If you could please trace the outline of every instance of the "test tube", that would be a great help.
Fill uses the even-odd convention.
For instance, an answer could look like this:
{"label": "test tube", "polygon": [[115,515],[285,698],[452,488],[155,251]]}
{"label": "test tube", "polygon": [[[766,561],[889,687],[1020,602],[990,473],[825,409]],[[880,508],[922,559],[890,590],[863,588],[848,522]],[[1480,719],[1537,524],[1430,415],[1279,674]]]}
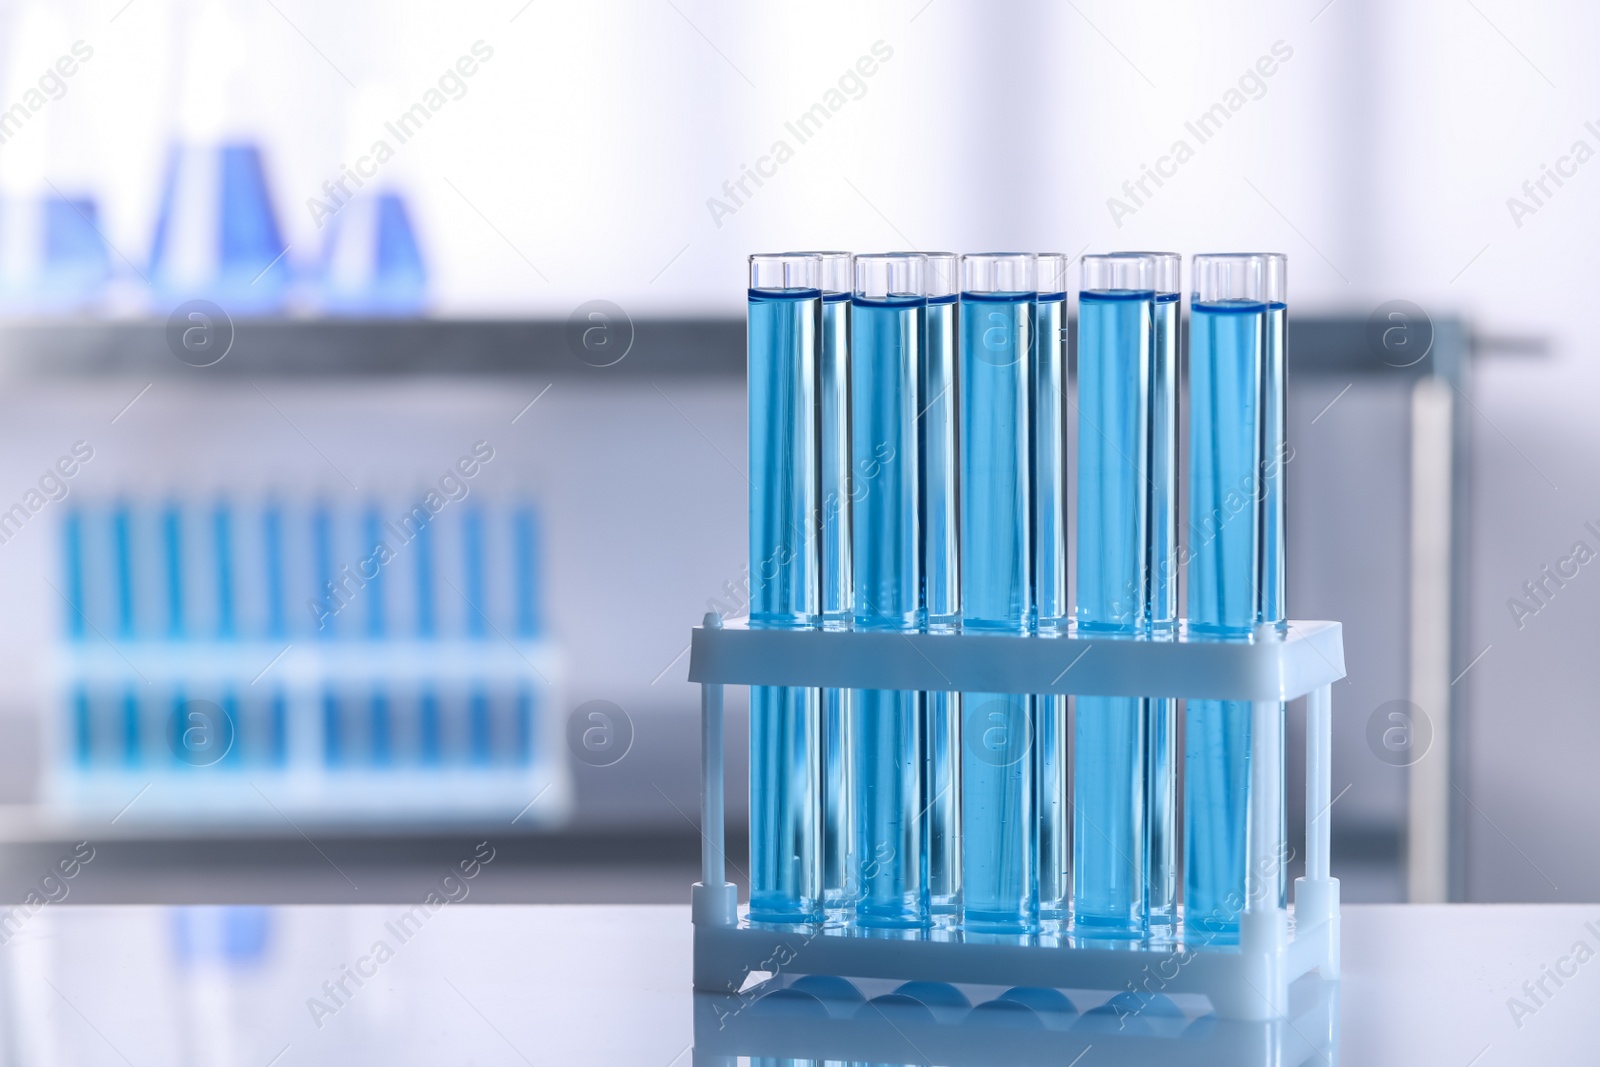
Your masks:
{"label": "test tube", "polygon": [[[1033,578],[1039,634],[1052,637],[1063,632],[1071,619],[1067,591],[1065,395],[1066,391],[1067,255],[1043,252],[1036,257],[1037,291],[1033,304],[1032,343],[1033,402],[1030,422],[1033,436]],[[1038,860],[1040,915],[1044,918],[1065,918],[1069,897],[1067,717],[1067,697],[1045,693],[1035,697],[1035,740],[1033,750],[1037,795],[1039,855]]]}
{"label": "test tube", "polygon": [[[1286,260],[1282,255],[1245,253],[1195,257],[1191,308],[1188,603],[1189,631],[1196,636],[1243,641],[1260,624],[1281,624],[1284,619],[1281,468],[1284,455],[1283,397]],[[1186,706],[1184,830],[1184,936],[1223,944],[1237,939],[1240,914],[1247,906],[1248,826],[1252,708],[1248,702],[1188,701]],[[1280,804],[1277,826],[1268,828],[1282,857],[1284,824]],[[1276,905],[1282,907],[1284,873],[1280,863]]]}
{"label": "test tube", "polygon": [[[851,549],[850,360],[851,296],[854,288],[853,257],[848,251],[814,252],[820,258],[822,311],[819,357],[820,454],[819,485],[822,506],[820,559],[821,617],[824,628],[847,629],[851,620]],[[826,689],[821,692],[823,766],[822,773],[822,887],[824,906],[831,913],[852,903],[856,896],[853,879],[854,825],[851,767],[850,695],[848,690]]]}
{"label": "test tube", "polygon": [[[959,313],[960,541],[960,589],[963,630],[1026,633],[1033,621],[1030,477],[1031,339],[1036,257],[1029,253],[988,253],[963,255]],[[962,923],[968,930],[1006,933],[1035,928],[1038,908],[1037,835],[1033,781],[1031,697],[1022,694],[966,693],[962,695]]]}
{"label": "test tube", "polygon": [[219,639],[227,640],[238,636],[234,563],[233,507],[230,500],[220,496],[214,503],[211,514],[215,569],[216,634]]}
{"label": "test tube", "polygon": [[[1097,255],[1083,257],[1078,332],[1077,624],[1080,633],[1136,636],[1148,631],[1151,574],[1148,565],[1151,405],[1155,342],[1155,259],[1141,255]],[[1082,936],[1117,938],[1142,937],[1146,929],[1145,860],[1146,838],[1146,701],[1139,698],[1078,697],[1074,727],[1074,926]]]}
{"label": "test tube", "polygon": [[[1179,313],[1181,285],[1181,257],[1175,253],[1142,253],[1155,259],[1154,341],[1151,378],[1149,551],[1147,565],[1151,578],[1150,624],[1153,637],[1171,639],[1177,623],[1177,374]],[[1152,699],[1147,701],[1146,775],[1147,803],[1146,898],[1152,936],[1169,937],[1176,917],[1177,887],[1176,845],[1178,834],[1176,795],[1176,700]]]}
{"label": "test tube", "polygon": [[[819,545],[819,447],[817,388],[822,320],[821,257],[808,254],[751,255],[748,300],[749,455],[752,486],[750,525],[750,626],[773,628],[810,628],[820,615]],[[821,912],[821,729],[818,691],[793,687],[752,687],[750,698],[750,919],[789,924],[817,920]]]}
{"label": "test tube", "polygon": [[[921,624],[921,570],[918,448],[919,380],[926,299],[921,254],[888,254],[856,256],[851,318],[850,436],[853,479],[853,611],[856,630],[914,631]],[[868,927],[916,927],[928,923],[930,912],[927,872],[921,694],[913,691],[857,690],[851,694],[855,757],[857,924]]]}
{"label": "test tube", "polygon": [[[947,252],[925,253],[924,282],[927,293],[920,382],[922,410],[918,423],[921,469],[921,511],[924,620],[929,632],[955,632],[960,626],[957,471],[957,305],[960,287],[958,256]],[[953,914],[958,904],[961,884],[960,696],[955,692],[931,691],[924,694],[930,908],[936,914]]]}

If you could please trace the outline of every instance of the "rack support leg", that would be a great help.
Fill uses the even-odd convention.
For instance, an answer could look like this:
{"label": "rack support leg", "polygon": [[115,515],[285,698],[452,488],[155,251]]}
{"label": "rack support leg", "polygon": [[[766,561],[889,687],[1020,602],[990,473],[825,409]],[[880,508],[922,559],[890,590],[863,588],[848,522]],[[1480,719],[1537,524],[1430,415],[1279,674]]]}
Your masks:
{"label": "rack support leg", "polygon": [[1307,697],[1306,875],[1295,884],[1296,936],[1325,937],[1324,960],[1320,969],[1324,979],[1337,980],[1340,972],[1339,925],[1339,884],[1330,874],[1330,837],[1332,796],[1331,781],[1331,685],[1314,690]]}
{"label": "rack support leg", "polygon": [[[702,683],[702,783],[701,800],[702,876],[692,893],[692,918],[697,927],[734,927],[737,921],[737,888],[726,880],[725,829],[724,722],[724,685],[715,683]],[[706,628],[721,629],[721,618],[712,613],[706,616]]]}

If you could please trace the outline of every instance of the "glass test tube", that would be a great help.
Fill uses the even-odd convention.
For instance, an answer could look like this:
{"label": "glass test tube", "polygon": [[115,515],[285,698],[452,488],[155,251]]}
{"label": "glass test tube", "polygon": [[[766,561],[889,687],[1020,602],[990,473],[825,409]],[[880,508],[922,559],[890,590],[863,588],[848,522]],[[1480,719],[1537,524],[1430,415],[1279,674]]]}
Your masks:
{"label": "glass test tube", "polygon": [[[817,387],[822,311],[821,258],[813,254],[751,256],[748,317],[749,440],[751,481],[750,550],[750,626],[806,628],[816,624],[820,610]],[[752,687],[750,697],[750,918],[761,922],[804,922],[821,917],[821,740],[819,698],[816,690],[790,687]]]}
{"label": "glass test tube", "polygon": [[[1155,338],[1155,262],[1151,257],[1098,255],[1083,257],[1078,330],[1077,622],[1080,633],[1137,636],[1148,630],[1151,573],[1148,567],[1151,401]],[[1140,937],[1146,932],[1145,859],[1147,821],[1145,789],[1146,701],[1137,698],[1079,697],[1076,702],[1074,750],[1074,925],[1080,934],[1101,937]]]}
{"label": "glass test tube", "polygon": [[[1196,256],[1191,307],[1188,610],[1190,633],[1224,639],[1247,639],[1257,625],[1281,623],[1284,619],[1281,468],[1284,457],[1283,392],[1286,259],[1277,253]],[[1251,734],[1251,705],[1246,702],[1188,701],[1185,745],[1184,924],[1186,937],[1224,943],[1237,939],[1240,913],[1246,908]],[[1282,813],[1273,832],[1283,856]],[[1277,878],[1280,907],[1285,877],[1281,863]]]}
{"label": "glass test tube", "polygon": [[[1033,621],[1030,485],[1030,360],[1036,258],[1027,252],[963,255],[960,307],[960,587],[964,630],[1025,633]],[[967,929],[1010,933],[1033,928],[1038,907],[1037,850],[1033,782],[1031,697],[1017,694],[967,693],[962,695],[962,922]]]}
{"label": "glass test tube", "polygon": [[[931,632],[955,632],[960,626],[957,471],[957,303],[960,286],[958,257],[952,253],[925,253],[924,281],[927,294],[920,383],[922,403],[919,427],[925,627]],[[927,809],[930,899],[933,913],[952,914],[958,905],[961,883],[960,694],[932,691],[924,693]]]}
{"label": "glass test tube", "polygon": [[[850,440],[855,493],[852,523],[854,625],[859,630],[914,631],[921,623],[921,564],[918,451],[919,377],[926,300],[922,256],[915,254],[857,256],[851,314]],[[916,927],[929,921],[925,816],[922,695],[914,691],[856,690],[851,693],[855,764],[857,924],[876,927]]]}
{"label": "glass test tube", "polygon": [[[1152,359],[1151,388],[1148,567],[1151,578],[1150,621],[1152,636],[1170,639],[1177,624],[1177,434],[1178,336],[1181,283],[1181,257],[1175,253],[1143,253],[1155,259],[1154,340]],[[1146,776],[1147,847],[1145,861],[1147,908],[1152,936],[1171,935],[1177,903],[1176,700],[1154,699],[1147,701]]]}
{"label": "glass test tube", "polygon": [[[850,625],[852,580],[851,556],[851,465],[849,425],[851,296],[854,284],[852,254],[840,251],[816,252],[821,261],[822,315],[819,385],[820,419],[820,490],[822,503],[821,584],[822,625],[826,628],[846,628]],[[823,824],[822,889],[825,909],[835,911],[854,901],[853,866],[854,815],[852,810],[850,699],[848,690],[828,689],[821,691]]]}
{"label": "glass test tube", "polygon": [[[1033,530],[1033,579],[1039,634],[1049,636],[1064,632],[1069,622],[1067,586],[1065,397],[1066,393],[1067,255],[1043,252],[1036,257],[1037,291],[1033,304],[1032,340]],[[1038,822],[1038,875],[1041,918],[1065,918],[1070,888],[1070,867],[1068,814],[1067,697],[1047,694],[1035,697],[1035,737],[1033,751]]]}

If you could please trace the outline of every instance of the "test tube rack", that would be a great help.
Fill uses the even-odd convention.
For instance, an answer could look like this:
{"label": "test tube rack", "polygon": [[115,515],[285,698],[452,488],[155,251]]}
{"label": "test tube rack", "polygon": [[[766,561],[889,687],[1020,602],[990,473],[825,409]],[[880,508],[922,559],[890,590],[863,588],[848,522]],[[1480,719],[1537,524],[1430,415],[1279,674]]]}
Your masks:
{"label": "test tube rack", "polygon": [[[561,715],[564,659],[547,639],[493,640],[291,642],[231,641],[85,643],[64,648],[53,668],[58,722],[46,735],[50,750],[41,796],[51,818],[71,826],[116,817],[118,830],[133,834],[204,827],[277,832],[287,825],[405,829],[485,824],[515,817],[518,829],[560,825],[574,804]],[[430,759],[418,751],[419,694],[436,694],[435,720],[446,750]],[[379,697],[392,752],[375,752],[372,738],[374,699]],[[208,747],[189,755],[177,734],[187,729],[209,731]],[[330,732],[334,721],[350,732],[339,741]],[[86,751],[85,733],[94,734],[93,752]]]}
{"label": "test tube rack", "polygon": [[[749,982],[788,974],[1088,990],[1140,990],[1203,995],[1219,1019],[1268,1020],[1290,1016],[1289,985],[1314,971],[1330,982],[1339,977],[1339,889],[1329,872],[1332,683],[1345,676],[1341,625],[1336,622],[1289,622],[1282,630],[1266,626],[1247,639],[1152,638],[755,629],[711,614],[693,631],[689,680],[700,684],[702,697],[702,872],[692,894],[695,990],[738,994]],[[783,926],[749,923],[740,910],[736,887],[727,881],[724,847],[724,693],[726,685],[1072,695],[1238,701],[1252,703],[1246,897],[1236,946],[1138,942],[1136,950],[1043,943],[1038,937],[963,936],[960,930],[936,929],[917,939],[887,939],[818,924]],[[1282,862],[1272,833],[1285,797],[1284,701],[1307,697],[1306,874],[1295,882],[1292,907],[1278,907],[1277,880]]]}
{"label": "test tube rack", "polygon": [[1310,976],[1292,987],[1288,1016],[1260,1021],[1226,1020],[1169,1003],[1138,1012],[1094,994],[1050,997],[1040,991],[968,987],[967,994],[943,987],[935,997],[921,983],[778,976],[736,994],[699,994],[695,997],[693,1067],[736,1067],[743,1062],[891,1064],[937,1067],[1064,1067],[1081,1059],[1098,1067],[1147,1067],[1151,1064],[1181,1063],[1189,1067],[1296,1067],[1337,1062],[1339,984]]}

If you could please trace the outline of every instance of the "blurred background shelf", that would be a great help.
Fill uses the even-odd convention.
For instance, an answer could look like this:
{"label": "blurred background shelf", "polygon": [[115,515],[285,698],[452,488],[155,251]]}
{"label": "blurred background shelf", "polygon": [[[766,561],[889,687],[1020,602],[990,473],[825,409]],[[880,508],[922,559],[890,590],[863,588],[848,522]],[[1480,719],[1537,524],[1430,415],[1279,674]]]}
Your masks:
{"label": "blurred background shelf", "polygon": [[[0,363],[10,377],[0,407],[17,439],[58,438],[67,424],[101,448],[79,479],[159,502],[176,487],[291,486],[301,502],[403,496],[431,483],[472,440],[490,440],[498,455],[478,479],[491,490],[536,491],[543,523],[549,628],[568,663],[563,703],[550,709],[553,745],[572,781],[572,808],[564,819],[458,822],[456,826],[546,839],[557,853],[572,836],[682,835],[696,818],[697,706],[680,635],[710,607],[737,617],[744,607],[744,323],[733,318],[639,319],[627,357],[611,366],[590,366],[563,320],[241,319],[233,350],[215,367],[189,367],[168,349],[164,323],[151,321],[12,322],[0,325]],[[1466,321],[1450,317],[1428,325],[1426,357],[1402,366],[1372,340],[1368,316],[1298,315],[1291,318],[1289,518],[1291,599],[1298,613],[1346,619],[1350,673],[1334,745],[1344,794],[1334,826],[1334,856],[1352,899],[1396,899],[1405,894],[1410,775],[1373,757],[1366,732],[1368,711],[1413,691],[1415,634],[1444,634],[1443,656],[1453,678],[1477,650],[1465,650],[1465,525],[1471,467],[1460,409],[1471,389],[1474,337]],[[611,702],[630,718],[634,746],[615,766],[591,766],[575,759],[559,731],[579,705],[596,698]],[[61,597],[20,565],[59,575],[62,561],[41,547],[55,536],[29,526],[0,555],[0,583],[23,581],[17,600],[59,620]],[[1412,463],[1427,456],[1450,486],[1451,520],[1413,538]],[[336,807],[307,827],[320,837],[362,830],[394,844],[450,830],[437,819],[339,821]],[[14,691],[0,701],[0,731],[22,752],[35,751],[42,738],[36,707]],[[744,798],[743,715],[730,715],[730,841],[739,840]],[[13,808],[0,834],[38,841],[65,831],[60,811]],[[1447,561],[1446,595],[1414,609],[1409,577],[1418,559]],[[103,831],[180,843],[183,831],[130,817]],[[1453,417],[1418,423],[1416,399],[1442,390]],[[49,456],[16,447],[14,480],[33,479]],[[47,783],[18,773],[7,798],[28,806]],[[274,818],[247,818],[230,830],[253,839],[271,839]],[[1445,680],[1452,718],[1464,714],[1466,691]],[[1301,750],[1298,715],[1291,717],[1290,753]],[[1448,801],[1430,793],[1427,811]]]}
{"label": "blurred background shelf", "polygon": [[98,375],[141,377],[186,375],[194,380],[263,377],[348,377],[352,376],[581,377],[596,380],[644,381],[652,377],[742,377],[744,370],[744,323],[733,319],[643,320],[632,325],[632,351],[613,366],[594,366],[575,355],[567,322],[549,320],[246,318],[236,320],[233,347],[215,366],[193,367],[177,359],[169,345],[165,320],[98,321],[77,319],[0,321],[0,374],[44,378]]}
{"label": "blurred background shelf", "polygon": [[[556,319],[380,318],[271,318],[236,319],[232,348],[221,361],[209,367],[193,367],[174,357],[164,320],[0,319],[0,376],[46,379],[89,375],[140,378],[182,376],[189,380],[291,377],[396,377],[425,376],[570,378],[592,383],[641,383],[657,378],[743,378],[745,371],[745,323],[736,317],[642,318],[608,325],[628,351],[613,364],[582,346],[583,319],[577,325]],[[1427,358],[1399,367],[1376,354],[1368,320],[1356,316],[1295,314],[1289,324],[1295,374],[1347,374],[1402,380],[1437,374],[1457,380],[1473,353],[1539,352],[1535,341],[1476,337],[1463,320],[1452,318],[1414,327],[1432,346]]]}

